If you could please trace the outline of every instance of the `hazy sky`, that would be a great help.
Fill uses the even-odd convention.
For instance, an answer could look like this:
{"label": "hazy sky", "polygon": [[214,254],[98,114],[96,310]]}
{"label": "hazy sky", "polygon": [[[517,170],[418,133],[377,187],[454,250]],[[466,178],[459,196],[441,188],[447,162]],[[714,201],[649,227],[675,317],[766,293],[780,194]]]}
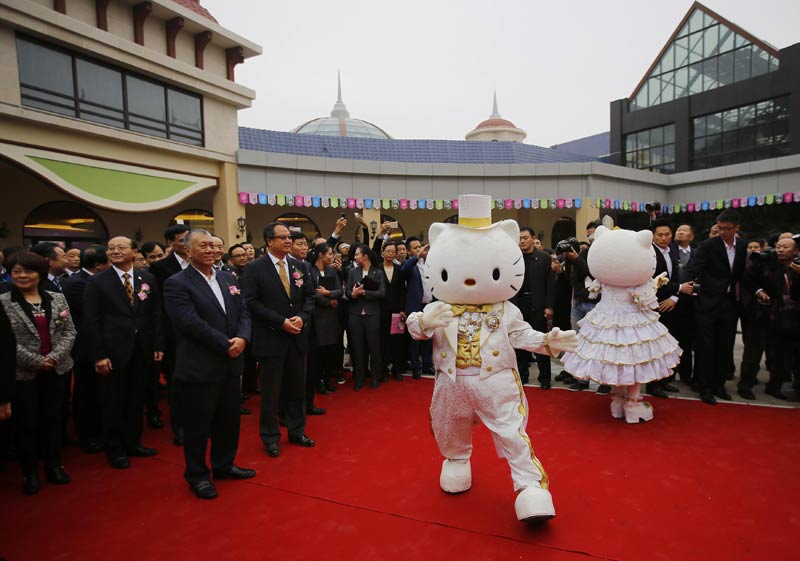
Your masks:
{"label": "hazy sky", "polygon": [[[329,115],[336,98],[336,71],[341,68],[344,101],[352,116],[375,123],[396,138],[458,139],[491,114],[492,92],[497,89],[500,114],[528,132],[526,143],[546,146],[609,130],[609,102],[629,96],[692,3],[687,0],[562,0],[557,2],[537,0],[406,0],[402,1],[316,0],[200,0],[223,26],[262,46],[264,53],[237,67],[237,81],[257,91],[253,108],[239,112],[239,125],[286,131],[312,118]],[[752,34],[780,49],[800,41],[800,0],[710,0],[705,5]]]}

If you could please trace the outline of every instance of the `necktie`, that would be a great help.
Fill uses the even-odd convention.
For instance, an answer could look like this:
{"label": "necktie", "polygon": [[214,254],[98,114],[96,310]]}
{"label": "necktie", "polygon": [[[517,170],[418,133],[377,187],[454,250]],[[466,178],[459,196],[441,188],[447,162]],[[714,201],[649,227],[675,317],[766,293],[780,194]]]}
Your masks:
{"label": "necktie", "polygon": [[127,296],[132,307],[134,304],[134,289],[130,279],[131,279],[131,275],[127,273],[123,273],[122,277],[124,281],[124,289]]}
{"label": "necktie", "polygon": [[280,279],[283,285],[285,290],[288,297],[291,297],[289,281],[284,261],[280,259],[278,262]]}
{"label": "necktie", "polygon": [[58,276],[54,276],[52,280],[52,282],[55,286],[57,288],[58,292],[63,292],[62,283],[61,285],[61,280]]}

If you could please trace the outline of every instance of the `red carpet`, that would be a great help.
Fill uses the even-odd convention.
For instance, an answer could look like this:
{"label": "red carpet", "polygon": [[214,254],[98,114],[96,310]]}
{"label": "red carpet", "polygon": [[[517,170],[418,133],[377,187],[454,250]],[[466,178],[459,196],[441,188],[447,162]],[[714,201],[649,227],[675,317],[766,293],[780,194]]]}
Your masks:
{"label": "red carpet", "polygon": [[[182,478],[182,450],[172,447],[167,430],[145,432],[144,444],[161,450],[158,458],[134,459],[128,471],[111,471],[101,455],[86,456],[73,448],[66,449],[65,466],[75,481],[63,488],[45,484],[37,497],[23,497],[17,465],[0,474],[0,555],[9,561],[44,560],[262,560],[267,559],[430,560],[525,559],[548,560],[608,559],[631,561],[712,559],[765,560],[797,559],[800,530],[800,451],[798,410],[724,404],[713,407],[689,400],[657,400],[655,422],[631,427],[609,417],[608,398],[585,392],[527,390],[532,409],[529,433],[550,477],[558,516],[543,527],[529,528],[515,521],[512,486],[506,463],[498,459],[486,429],[476,428],[472,491],[449,497],[437,488],[441,460],[429,429],[427,412],[433,381],[408,379],[355,393],[349,384],[330,396],[318,398],[318,404],[328,408],[327,416],[309,418],[308,434],[319,442],[313,450],[282,443],[282,456],[274,460],[265,456],[257,435],[257,414],[244,418],[238,464],[259,470],[257,478],[244,482],[219,482],[220,499],[206,502],[193,498]],[[246,405],[257,410],[256,399]]]}

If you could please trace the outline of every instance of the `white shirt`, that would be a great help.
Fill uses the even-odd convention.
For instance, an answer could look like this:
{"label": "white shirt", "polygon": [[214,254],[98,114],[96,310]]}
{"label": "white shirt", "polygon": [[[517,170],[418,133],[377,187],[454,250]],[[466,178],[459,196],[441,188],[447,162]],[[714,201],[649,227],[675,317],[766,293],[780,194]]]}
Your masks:
{"label": "white shirt", "polygon": [[[673,271],[672,262],[670,258],[670,249],[669,245],[665,250],[656,245],[655,247],[661,252],[665,260],[669,280],[673,278]],[[677,303],[678,297],[674,295],[669,298]]]}
{"label": "white shirt", "polygon": [[178,262],[182,270],[186,269],[189,265],[189,261],[185,260],[178,254],[174,252],[173,253],[173,254]]}
{"label": "white shirt", "polygon": [[80,269],[89,275],[92,276],[95,274],[85,268]]}
{"label": "white shirt", "polygon": [[730,269],[733,270],[733,266],[735,258],[735,251],[736,239],[734,237],[733,242],[730,246],[722,240],[727,253]]}
{"label": "white shirt", "polygon": [[125,282],[123,275],[127,273],[132,286],[133,286],[133,282],[134,274],[133,267],[128,271],[124,271],[115,266],[111,266],[117,274],[122,285],[124,286]]}
{"label": "white shirt", "polygon": [[210,277],[195,267],[194,268],[208,284],[213,293],[220,305],[224,312],[226,308],[221,288],[217,278],[217,271],[212,267],[211,273]]}
{"label": "white shirt", "polygon": [[430,281],[426,277],[428,276],[428,272],[426,263],[422,259],[418,259],[417,266],[418,267],[422,283],[423,292],[422,299],[422,304],[427,304],[431,302],[431,290]]}
{"label": "white shirt", "polygon": [[281,272],[281,268],[278,264],[279,261],[283,261],[284,265],[283,267],[286,273],[288,280],[289,276],[289,272],[288,255],[283,258],[282,260],[276,257],[268,251],[267,254],[272,261],[279,276],[280,277]]}

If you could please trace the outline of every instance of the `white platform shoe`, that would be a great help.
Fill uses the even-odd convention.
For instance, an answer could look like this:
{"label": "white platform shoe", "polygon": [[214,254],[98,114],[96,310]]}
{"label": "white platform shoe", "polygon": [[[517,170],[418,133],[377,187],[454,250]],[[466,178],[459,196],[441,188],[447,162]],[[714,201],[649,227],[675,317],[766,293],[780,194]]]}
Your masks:
{"label": "white platform shoe", "polygon": [[442,490],[448,493],[461,493],[467,491],[471,488],[471,465],[469,460],[454,460],[444,459],[440,477],[440,486]]}
{"label": "white platform shoe", "polygon": [[515,509],[518,520],[530,523],[534,523],[546,521],[555,516],[555,511],[551,494],[547,490],[533,486],[529,486],[520,492],[517,496],[515,503]]}
{"label": "white platform shoe", "polygon": [[635,424],[642,422],[647,422],[653,420],[653,408],[651,404],[643,401],[637,401],[627,400],[624,406],[624,414],[626,423]]}
{"label": "white platform shoe", "polygon": [[625,411],[624,406],[625,402],[625,398],[621,396],[612,396],[611,400],[610,407],[611,414],[614,419],[621,419],[625,418]]}

